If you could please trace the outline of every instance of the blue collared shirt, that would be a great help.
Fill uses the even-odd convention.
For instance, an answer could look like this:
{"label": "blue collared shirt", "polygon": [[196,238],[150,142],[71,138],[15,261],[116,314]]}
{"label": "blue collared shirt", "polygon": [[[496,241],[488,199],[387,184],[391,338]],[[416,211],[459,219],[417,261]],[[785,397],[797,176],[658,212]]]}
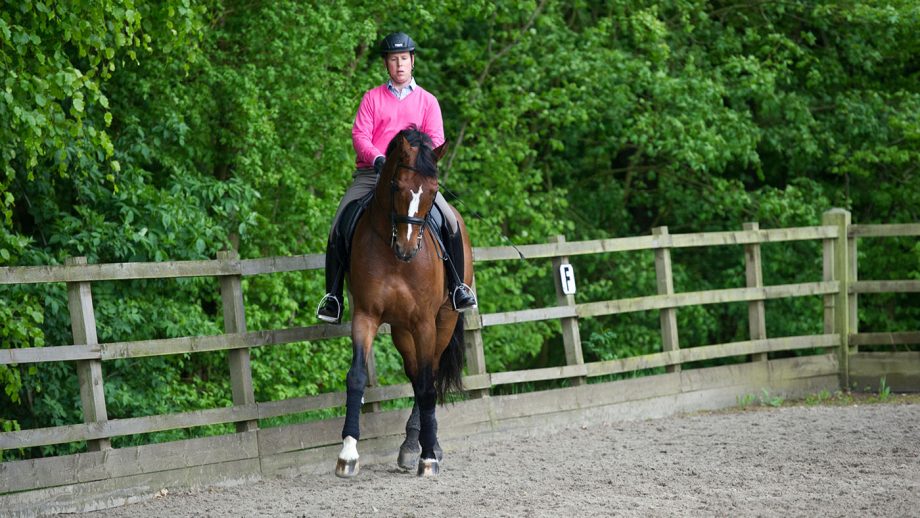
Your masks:
{"label": "blue collared shirt", "polygon": [[387,88],[397,99],[402,100],[408,96],[417,86],[417,85],[413,76],[409,82],[401,91],[397,91],[393,85],[391,80],[387,80]]}

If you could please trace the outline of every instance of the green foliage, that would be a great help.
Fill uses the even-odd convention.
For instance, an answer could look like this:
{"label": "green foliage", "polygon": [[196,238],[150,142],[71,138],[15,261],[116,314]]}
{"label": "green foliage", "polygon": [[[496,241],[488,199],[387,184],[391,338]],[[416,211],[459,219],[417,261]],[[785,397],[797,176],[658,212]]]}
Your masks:
{"label": "green foliage", "polygon": [[749,393],[742,395],[736,396],[737,405],[740,410],[745,410],[756,402],[756,398],[754,394]]}
{"label": "green foliage", "polygon": [[888,386],[886,382],[886,378],[883,376],[880,380],[878,393],[878,397],[879,401],[885,401],[889,399],[891,395],[891,390],[890,386]]}
{"label": "green foliage", "polygon": [[188,2],[180,1],[135,4],[131,1],[103,3],[89,1],[57,2],[26,0],[19,2],[7,2],[0,15],[0,63],[5,71],[0,99],[0,112],[5,122],[0,128],[0,150],[5,166],[0,175],[0,191],[7,193],[0,202],[8,225],[12,220],[12,208],[16,198],[10,192],[14,182],[33,181],[35,172],[48,169],[64,176],[98,170],[110,185],[115,185],[120,163],[113,159],[115,148],[108,129],[114,119],[106,87],[120,69],[153,53],[153,44],[166,53],[183,49],[202,28],[199,8],[190,8]]}
{"label": "green foliage", "polygon": [[814,394],[810,394],[806,396],[805,401],[806,406],[813,406],[817,405],[826,404],[831,398],[831,393],[826,389]]}
{"label": "green foliage", "polygon": [[[830,206],[847,207],[856,223],[919,222],[920,104],[920,6],[909,0],[850,2],[807,1],[734,3],[694,0],[591,2],[352,2],[316,5],[287,1],[250,3],[231,0],[21,1],[0,7],[0,210],[0,266],[57,264],[79,254],[94,262],[206,259],[231,246],[246,258],[322,252],[333,212],[350,179],[354,163],[349,131],[361,93],[386,79],[374,46],[387,31],[406,30],[418,43],[416,78],[440,99],[450,150],[441,165],[443,191],[465,217],[475,247],[535,243],[562,234],[570,241],[647,234],[658,225],[674,233],[740,229],[741,222],[758,221],[762,228],[816,225]],[[99,339],[104,342],[220,333],[223,325],[217,282],[212,279],[94,283]],[[127,417],[228,405],[231,400],[224,353],[105,363],[106,395],[110,416]],[[274,400],[341,389],[350,351],[347,339],[253,349],[252,366],[257,400]],[[0,425],[10,430],[81,422],[76,377],[70,364],[0,367]],[[63,285],[0,286],[0,348],[72,344]],[[308,325],[322,288],[321,272],[250,277],[244,281],[247,327],[256,330]],[[479,264],[475,277],[482,311],[497,312],[556,304],[548,262],[502,262]],[[646,252],[575,257],[579,303],[656,294],[653,256]],[[489,370],[553,366],[562,358],[558,324],[530,323],[484,329]],[[657,313],[647,312],[581,320],[585,359],[593,361],[661,351]],[[742,247],[673,252],[675,284],[679,292],[744,286]],[[747,339],[746,310],[739,304],[679,309],[680,342],[689,346]],[[859,278],[920,278],[920,246],[911,239],[860,240]],[[774,284],[817,281],[821,274],[820,244],[763,245],[764,282]],[[920,314],[915,300],[903,295],[860,295],[860,330],[909,330]],[[811,333],[821,328],[821,300],[803,298],[766,306],[769,337]],[[378,366],[384,382],[401,382],[401,362],[385,339],[378,340]],[[195,430],[122,439],[123,444],[215,431]],[[80,449],[72,444],[43,452]]]}
{"label": "green foliage", "polygon": [[763,388],[762,393],[759,397],[760,404],[764,406],[779,407],[784,403],[785,399],[783,396],[777,395],[772,395],[767,388]]}

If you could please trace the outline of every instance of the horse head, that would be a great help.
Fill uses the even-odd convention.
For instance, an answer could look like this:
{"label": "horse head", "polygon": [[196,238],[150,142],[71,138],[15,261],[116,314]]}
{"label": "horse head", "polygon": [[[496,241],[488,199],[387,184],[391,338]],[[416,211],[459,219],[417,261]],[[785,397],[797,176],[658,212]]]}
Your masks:
{"label": "horse head", "polygon": [[397,134],[388,147],[385,167],[378,184],[378,189],[389,184],[391,235],[390,245],[398,259],[406,262],[411,261],[420,250],[427,216],[432,208],[439,188],[437,163],[447,151],[446,143],[433,150],[429,136],[411,127]]}

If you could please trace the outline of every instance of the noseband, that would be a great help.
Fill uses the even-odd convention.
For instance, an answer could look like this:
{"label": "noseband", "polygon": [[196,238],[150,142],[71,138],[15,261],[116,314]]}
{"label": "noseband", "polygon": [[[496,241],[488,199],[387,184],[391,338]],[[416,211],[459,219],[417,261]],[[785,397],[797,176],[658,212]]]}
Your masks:
{"label": "noseband", "polygon": [[[395,210],[395,197],[398,190],[395,175],[391,182],[391,209],[390,213],[391,225],[391,241],[390,245],[397,257],[404,262],[409,262],[417,255],[421,247],[423,234],[426,220],[427,219],[397,214]],[[396,247],[397,227],[401,223],[418,226],[415,248],[407,255],[400,253]],[[420,174],[424,174],[415,167],[405,164],[398,164],[397,169],[401,168],[408,169]]]}

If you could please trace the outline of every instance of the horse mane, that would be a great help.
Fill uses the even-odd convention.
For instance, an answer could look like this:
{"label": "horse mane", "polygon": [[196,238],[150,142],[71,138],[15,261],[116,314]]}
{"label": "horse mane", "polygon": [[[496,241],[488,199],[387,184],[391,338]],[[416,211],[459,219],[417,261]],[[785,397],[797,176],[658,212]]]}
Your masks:
{"label": "horse mane", "polygon": [[399,152],[397,143],[400,136],[404,137],[409,142],[410,146],[419,150],[414,166],[418,172],[427,177],[438,177],[437,160],[433,151],[433,143],[429,135],[419,130],[415,124],[413,124],[401,131],[391,140],[387,147],[386,154],[387,161],[391,160],[391,155],[395,152]]}

